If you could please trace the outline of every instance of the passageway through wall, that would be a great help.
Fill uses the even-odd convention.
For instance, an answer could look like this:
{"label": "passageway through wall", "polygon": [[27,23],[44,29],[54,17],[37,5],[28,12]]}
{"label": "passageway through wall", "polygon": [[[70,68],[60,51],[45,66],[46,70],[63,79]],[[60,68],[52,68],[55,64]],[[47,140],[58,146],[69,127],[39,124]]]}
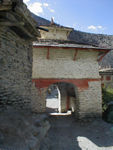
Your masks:
{"label": "passageway through wall", "polygon": [[60,92],[57,85],[53,84],[49,86],[47,90],[46,97],[46,111],[50,113],[58,113],[60,110],[60,100],[61,102],[60,96]]}
{"label": "passageway through wall", "polygon": [[59,82],[54,84],[53,84],[48,87],[46,95],[46,111],[49,113],[67,114],[70,114],[75,112],[77,108],[76,106],[77,104],[77,98],[78,100],[77,95],[78,95],[77,92],[77,87],[74,85],[70,83],[63,82]]}

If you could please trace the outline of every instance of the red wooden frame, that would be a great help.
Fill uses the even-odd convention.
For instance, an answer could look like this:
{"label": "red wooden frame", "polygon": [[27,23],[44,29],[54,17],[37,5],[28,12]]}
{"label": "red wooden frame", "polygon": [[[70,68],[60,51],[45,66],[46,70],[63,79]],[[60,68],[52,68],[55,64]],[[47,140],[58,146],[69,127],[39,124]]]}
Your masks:
{"label": "red wooden frame", "polygon": [[33,48],[49,48],[62,49],[70,50],[70,49],[83,50],[89,50],[100,51],[104,52],[108,51],[108,52],[112,49],[101,49],[97,48],[99,49],[95,48],[88,48],[80,47],[82,48],[78,47],[69,47],[55,46],[45,46],[41,45],[43,46],[39,45],[33,45]]}

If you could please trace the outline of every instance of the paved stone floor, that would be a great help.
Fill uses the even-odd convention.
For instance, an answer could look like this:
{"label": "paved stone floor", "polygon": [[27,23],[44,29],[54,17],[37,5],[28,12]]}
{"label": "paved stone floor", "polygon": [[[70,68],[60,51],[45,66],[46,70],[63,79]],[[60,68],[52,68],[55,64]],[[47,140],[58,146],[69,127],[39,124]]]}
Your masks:
{"label": "paved stone floor", "polygon": [[48,140],[49,150],[113,150],[113,124],[109,124],[101,120],[97,120],[93,121],[89,120],[89,122],[79,122],[74,119],[75,118],[69,115],[68,116],[62,115],[64,116],[57,116],[53,115],[55,116],[50,116],[51,129],[49,130],[48,137],[46,137],[50,140]]}

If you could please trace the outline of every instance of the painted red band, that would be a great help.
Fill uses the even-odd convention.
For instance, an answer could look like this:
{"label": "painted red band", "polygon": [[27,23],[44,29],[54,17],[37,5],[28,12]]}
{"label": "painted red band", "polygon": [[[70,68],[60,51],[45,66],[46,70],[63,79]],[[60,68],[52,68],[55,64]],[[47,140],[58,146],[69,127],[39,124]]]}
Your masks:
{"label": "painted red band", "polygon": [[111,76],[106,76],[106,80],[109,81],[111,80]]}
{"label": "painted red band", "polygon": [[101,87],[104,88],[104,83],[103,84],[102,82]]}
{"label": "painted red band", "polygon": [[101,79],[100,78],[94,79],[51,79],[53,78],[47,79],[43,79],[39,78],[41,79],[32,79],[32,82],[35,82],[35,86],[38,88],[46,88],[53,84],[61,82],[65,82],[74,84],[76,86],[80,89],[87,89],[89,87],[88,82],[92,82],[95,81],[93,82],[97,81],[101,81]]}

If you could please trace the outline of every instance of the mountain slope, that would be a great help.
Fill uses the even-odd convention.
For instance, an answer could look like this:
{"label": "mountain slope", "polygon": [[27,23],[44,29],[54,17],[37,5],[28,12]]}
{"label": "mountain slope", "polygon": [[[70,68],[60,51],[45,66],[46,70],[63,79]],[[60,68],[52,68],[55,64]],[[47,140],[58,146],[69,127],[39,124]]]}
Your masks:
{"label": "mountain slope", "polygon": [[36,20],[38,26],[43,25],[50,25],[51,22],[48,20],[38,16],[32,13],[31,12],[32,17]]}

